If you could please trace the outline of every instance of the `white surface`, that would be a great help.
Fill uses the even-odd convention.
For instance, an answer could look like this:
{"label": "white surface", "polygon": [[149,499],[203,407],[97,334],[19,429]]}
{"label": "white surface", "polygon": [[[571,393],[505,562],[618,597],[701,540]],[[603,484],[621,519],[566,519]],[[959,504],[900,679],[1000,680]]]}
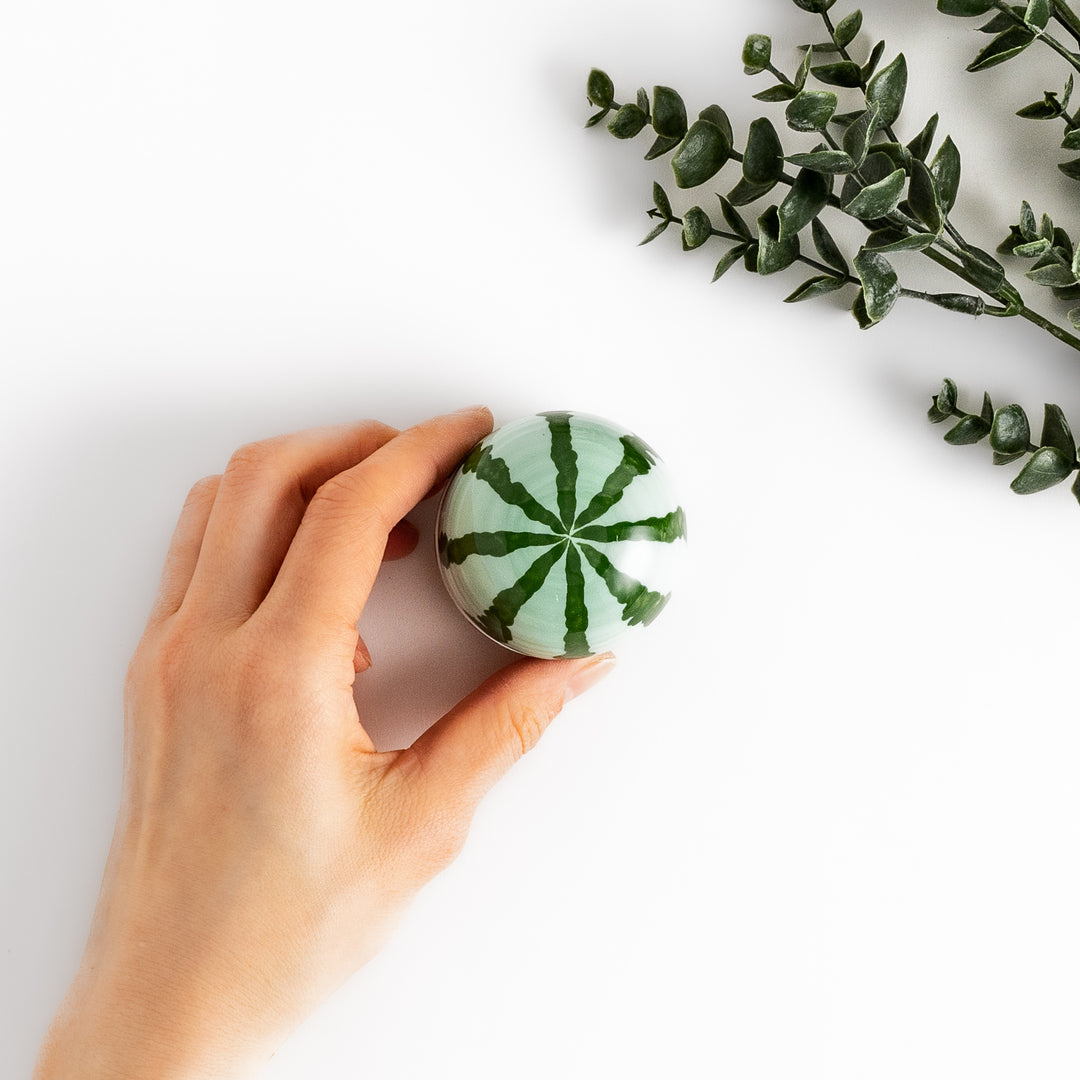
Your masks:
{"label": "white surface", "polygon": [[[80,955],[116,807],[120,766],[119,688],[186,488],[252,437],[371,414],[399,424],[481,400],[502,420],[547,407],[611,415],[654,443],[682,481],[691,533],[691,581],[608,682],[574,704],[485,804],[463,857],[423,893],[391,945],[300,1031],[265,1073],[274,1079],[732,1076],[740,1080],[1076,1076],[1080,964],[1075,629],[1080,511],[1066,490],[1020,500],[985,448],[951,449],[923,418],[930,392],[950,374],[973,408],[984,388],[1038,416],[1046,399],[1080,417],[1074,357],[1025,323],[966,319],[907,301],[878,330],[861,334],[839,303],[779,304],[802,277],[709,279],[719,247],[683,255],[674,236],[640,249],[651,180],[668,166],[641,162],[646,137],[628,145],[583,128],[587,68],[606,67],[624,98],[657,82],[678,86],[694,110],[714,100],[728,108],[741,139],[754,115],[783,113],[749,98],[768,83],[743,77],[738,54],[747,31],[773,32],[783,67],[815,23],[787,2],[638,4],[605,0],[385,4],[44,2],[8,10],[0,40],[0,339],[7,518],[2,540],[4,753],[0,759],[0,1006],[4,1076],[23,1076]],[[1025,196],[1075,230],[1075,187],[1053,177],[1060,126],[1020,122],[1011,112],[1065,79],[1044,51],[976,79],[961,70],[983,38],[920,3],[863,2],[868,27],[909,56],[908,138],[936,108],[965,156],[958,221],[972,241],[993,249]],[[430,662],[394,649],[460,631],[420,557],[380,581],[369,616],[381,699],[409,713],[386,679]],[[500,658],[472,638],[464,670],[431,681],[421,704],[433,711]]]}

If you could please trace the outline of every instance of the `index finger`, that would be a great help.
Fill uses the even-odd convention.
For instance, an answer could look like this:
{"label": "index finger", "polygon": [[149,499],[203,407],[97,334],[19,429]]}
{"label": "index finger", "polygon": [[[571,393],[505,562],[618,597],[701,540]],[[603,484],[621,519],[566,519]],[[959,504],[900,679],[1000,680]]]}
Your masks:
{"label": "index finger", "polygon": [[492,414],[481,406],[428,420],[398,434],[363,461],[322,484],[310,502],[274,582],[262,605],[271,615],[277,613],[314,628],[353,632],[380,566],[389,533],[399,521],[452,471],[473,445],[492,430]]}

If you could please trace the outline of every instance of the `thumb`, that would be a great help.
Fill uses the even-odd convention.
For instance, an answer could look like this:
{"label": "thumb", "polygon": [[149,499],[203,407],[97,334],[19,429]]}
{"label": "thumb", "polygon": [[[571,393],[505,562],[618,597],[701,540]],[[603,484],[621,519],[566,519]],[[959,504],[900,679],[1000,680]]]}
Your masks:
{"label": "thumb", "polygon": [[463,799],[474,805],[535,744],[566,702],[588,689],[614,668],[614,654],[607,653],[580,659],[520,660],[497,672],[420,737],[404,754],[413,757],[411,770],[425,787],[427,798],[437,800],[436,805],[460,803]]}

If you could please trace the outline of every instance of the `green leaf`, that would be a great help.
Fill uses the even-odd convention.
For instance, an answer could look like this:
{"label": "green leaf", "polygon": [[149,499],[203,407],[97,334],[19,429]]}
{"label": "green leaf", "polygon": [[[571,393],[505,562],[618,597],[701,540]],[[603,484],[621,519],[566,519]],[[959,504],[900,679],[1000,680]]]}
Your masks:
{"label": "green leaf", "polygon": [[776,205],[768,208],[758,221],[758,235],[759,249],[757,261],[757,271],[763,275],[775,273],[791,265],[798,257],[800,250],[798,236],[794,235],[781,238],[778,211]]}
{"label": "green leaf", "polygon": [[712,282],[716,281],[721,277],[734,265],[747,254],[748,245],[742,244],[733,247],[725,252],[717,264],[712,278]]}
{"label": "green leaf", "polygon": [[652,145],[645,152],[645,161],[652,161],[663,157],[665,153],[669,153],[684,140],[680,138],[668,138],[664,135],[658,135],[653,141]]}
{"label": "green leaf", "polygon": [[671,203],[664,189],[658,182],[654,182],[652,192],[655,207],[667,221],[673,217]]}
{"label": "green leaf", "polygon": [[1070,467],[1076,463],[1076,446],[1068,423],[1060,407],[1053,404],[1046,404],[1044,412],[1044,423],[1039,445],[1053,447],[1059,451],[1068,462]]}
{"label": "green leaf", "polygon": [[844,60],[816,66],[811,69],[811,73],[822,83],[847,88],[859,87],[862,82],[861,69],[854,62]]}
{"label": "green leaf", "polygon": [[724,219],[730,228],[738,235],[747,241],[753,240],[753,235],[745,221],[728,199],[720,194],[719,198]]}
{"label": "green leaf", "polygon": [[1067,316],[1071,324],[1074,328],[1080,329],[1080,307],[1071,309],[1067,312]]}
{"label": "green leaf", "polygon": [[818,254],[824,263],[846,277],[850,271],[846,260],[826,227],[819,218],[814,218],[811,224],[813,243]]}
{"label": "green leaf", "polygon": [[742,58],[745,74],[754,75],[766,70],[771,60],[771,38],[761,34],[752,34],[747,37],[743,47]]}
{"label": "green leaf", "polygon": [[704,244],[712,234],[712,223],[706,212],[698,206],[692,206],[683,214],[682,237],[683,251],[694,249]]}
{"label": "green leaf", "polygon": [[1045,213],[1041,216],[1038,234],[1040,238],[1046,239],[1052,243],[1054,238],[1054,227],[1053,222],[1049,215]]}
{"label": "green leaf", "polygon": [[867,155],[873,135],[877,125],[878,113],[877,107],[872,106],[864,112],[862,116],[851,124],[844,134],[842,144],[843,150],[853,161],[856,169],[861,166]]}
{"label": "green leaf", "polygon": [[939,423],[952,416],[957,402],[957,387],[953,380],[946,378],[943,382],[938,394],[933,397],[932,405],[927,417],[934,423]]}
{"label": "green leaf", "polygon": [[761,117],[752,122],[749,129],[742,165],[744,179],[753,184],[775,183],[780,177],[783,171],[783,148],[775,128],[769,118]]}
{"label": "green leaf", "polygon": [[1026,200],[1022,202],[1019,226],[1021,233],[1026,240],[1033,241],[1038,237],[1038,228],[1033,210]]}
{"label": "green leaf", "polygon": [[677,186],[681,188],[691,188],[707,182],[721,169],[730,156],[731,144],[717,125],[706,120],[698,119],[690,127],[681,145],[673,157],[671,163]]}
{"label": "green leaf", "polygon": [[966,70],[972,72],[988,69],[1013,58],[1029,46],[1036,36],[1025,27],[1017,26],[1009,29],[996,36],[986,47],[979,52]]}
{"label": "green leaf", "polygon": [[1061,144],[1061,147],[1068,150],[1075,150],[1080,149],[1080,127],[1067,132]]}
{"label": "green leaf", "polygon": [[681,141],[681,137],[673,137],[657,136],[657,137],[646,152],[644,156],[644,160],[653,160],[664,155],[677,147]]}
{"label": "green leaf", "polygon": [[637,90],[636,101],[638,106],[648,117],[649,113],[649,100],[647,92],[642,87]]}
{"label": "green leaf", "polygon": [[906,175],[903,169],[897,169],[882,180],[861,189],[843,208],[844,212],[854,217],[864,220],[872,220],[885,217],[897,207],[905,187]]}
{"label": "green leaf", "polygon": [[1057,288],[1067,287],[1077,284],[1077,279],[1070,268],[1062,265],[1056,261],[1046,266],[1038,266],[1026,272],[1025,276],[1039,285]]}
{"label": "green leaf", "polygon": [[671,223],[670,220],[664,219],[650,231],[643,240],[640,241],[638,246],[643,246],[654,240],[666,230]]}
{"label": "green leaf", "polygon": [[816,131],[824,129],[834,113],[837,106],[837,95],[829,91],[813,91],[803,90],[791,101],[786,110],[785,115],[788,126],[797,131]]}
{"label": "green leaf", "polygon": [[939,121],[939,117],[936,112],[930,119],[917,137],[907,144],[907,148],[913,156],[925,161],[932,145]]}
{"label": "green leaf", "polygon": [[609,131],[616,137],[622,139],[634,138],[648,124],[648,114],[637,105],[633,103],[628,103],[621,106],[607,126]]}
{"label": "green leaf", "polygon": [[1000,10],[985,24],[979,27],[979,32],[989,35],[995,35],[1016,25],[1018,20],[1022,20],[1025,9],[1023,5],[1009,5],[1006,9]]}
{"label": "green leaf", "polygon": [[861,10],[857,10],[841,20],[837,26],[834,35],[834,39],[838,47],[845,48],[854,40],[862,26],[863,16]]}
{"label": "green leaf", "polygon": [[889,313],[900,294],[899,282],[895,270],[882,254],[863,248],[854,259],[854,267],[862,285],[863,299],[866,315],[872,324],[879,322]]}
{"label": "green leaf", "polygon": [[794,0],[796,6],[806,11],[819,14],[826,11],[832,7],[835,0]]}
{"label": "green leaf", "polygon": [[831,182],[824,174],[808,169],[801,169],[797,174],[794,182],[779,208],[780,236],[784,237],[796,234],[816,217],[827,204],[831,191]]}
{"label": "green leaf", "polygon": [[681,139],[688,130],[686,107],[681,97],[673,88],[662,86],[654,86],[653,93],[652,123],[657,134],[669,139]]}
{"label": "green leaf", "polygon": [[988,294],[995,294],[1005,283],[1005,272],[1001,264],[988,253],[969,245],[961,249],[960,256],[962,265],[968,272],[973,284]]}
{"label": "green leaf", "polygon": [[962,417],[958,423],[944,435],[945,441],[953,445],[972,445],[982,440],[989,432],[992,425],[980,416],[968,414]]}
{"label": "green leaf", "polygon": [[907,234],[898,229],[892,228],[883,228],[872,232],[866,238],[865,247],[884,253],[895,251],[922,251],[932,246],[937,237],[932,233],[917,233]]}
{"label": "green leaf", "polygon": [[1024,16],[1025,23],[1034,30],[1040,31],[1046,28],[1052,13],[1052,5],[1050,0],[1029,0]]}
{"label": "green leaf", "polygon": [[909,149],[895,142],[879,142],[872,145],[872,152],[868,155],[867,163],[876,158],[883,158],[888,160],[893,168],[902,168],[906,173],[910,171],[912,155]]}
{"label": "green leaf", "polygon": [[961,160],[959,152],[950,136],[946,137],[928,168],[933,178],[939,204],[944,214],[948,214],[955,204],[961,176]]}
{"label": "green leaf", "polygon": [[938,0],[937,7],[940,12],[947,15],[966,17],[980,16],[992,10],[995,6],[994,0]]}
{"label": "green leaf", "polygon": [[1057,448],[1048,446],[1038,449],[1010,485],[1012,490],[1018,494],[1033,494],[1047,489],[1065,480],[1071,472],[1073,467],[1066,457]]}
{"label": "green leaf", "polygon": [[866,99],[868,106],[878,105],[877,127],[891,126],[901,113],[906,92],[908,73],[905,56],[901,52],[893,61],[876,74],[867,86]]}
{"label": "green leaf", "polygon": [[795,303],[821,295],[833,292],[843,287],[846,283],[845,279],[829,275],[820,275],[809,279],[801,285],[784,300],[785,303]]}
{"label": "green leaf", "polygon": [[1080,180],[1080,159],[1076,159],[1058,165],[1059,170],[1072,179]]}
{"label": "green leaf", "polygon": [[676,148],[683,139],[677,138],[668,138],[663,135],[658,135],[653,141],[652,145],[645,152],[645,161],[655,161]]}
{"label": "green leaf", "polygon": [[1016,111],[1016,115],[1022,118],[1036,120],[1054,120],[1062,114],[1061,104],[1048,96],[1043,101],[1035,102]]}
{"label": "green leaf", "polygon": [[612,105],[614,98],[614,84],[608,75],[600,69],[593,68],[590,72],[587,81],[587,96],[590,103],[595,106],[606,109]]}
{"label": "green leaf", "polygon": [[884,53],[885,43],[883,40],[877,42],[873,48],[867,61],[863,66],[861,70],[861,75],[864,82],[870,79],[877,67]]}
{"label": "green leaf", "polygon": [[908,202],[915,217],[935,233],[939,233],[944,225],[932,176],[927,166],[917,159],[913,159],[908,198]]}
{"label": "green leaf", "polygon": [[1049,240],[1041,238],[1029,242],[1017,245],[1012,249],[1012,254],[1022,258],[1033,258],[1039,256],[1048,251],[1051,245]]}
{"label": "green leaf", "polygon": [[773,103],[791,100],[798,94],[799,90],[793,85],[786,83],[780,83],[766,90],[753,95],[753,99],[767,103]]}
{"label": "green leaf", "polygon": [[990,433],[990,444],[995,451],[1003,455],[1011,455],[1027,452],[1030,442],[1030,427],[1027,416],[1020,405],[1014,404],[998,409],[995,413]]}
{"label": "green leaf", "polygon": [[804,57],[796,74],[794,83],[796,90],[801,91],[805,85],[810,71],[813,55],[813,46],[808,46]]}
{"label": "green leaf", "polygon": [[761,183],[761,184],[749,182],[742,177],[728,194],[728,198],[734,206],[745,206],[758,200],[768,193],[775,186],[775,182]]}
{"label": "green leaf", "polygon": [[826,174],[848,173],[854,170],[856,166],[854,160],[847,154],[841,151],[824,150],[792,155],[787,158],[788,162],[801,168],[807,168]]}
{"label": "green leaf", "polygon": [[721,132],[726,140],[729,147],[734,145],[734,137],[731,122],[726,112],[719,105],[713,104],[701,110],[698,117],[715,125]]}

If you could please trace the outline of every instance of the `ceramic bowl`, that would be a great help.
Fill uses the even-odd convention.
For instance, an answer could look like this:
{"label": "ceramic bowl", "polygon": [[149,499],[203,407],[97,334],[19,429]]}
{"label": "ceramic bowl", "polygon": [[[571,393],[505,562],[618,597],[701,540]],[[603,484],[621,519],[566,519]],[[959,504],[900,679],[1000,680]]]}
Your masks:
{"label": "ceramic bowl", "polygon": [[580,657],[607,650],[623,634],[651,623],[665,606],[686,541],[685,515],[674,496],[668,471],[651,447],[630,431],[599,417],[573,412],[547,412],[513,421],[495,430],[472,450],[450,479],[439,508],[436,531],[440,570],[448,591],[461,612],[490,638],[517,652],[541,658]]}

